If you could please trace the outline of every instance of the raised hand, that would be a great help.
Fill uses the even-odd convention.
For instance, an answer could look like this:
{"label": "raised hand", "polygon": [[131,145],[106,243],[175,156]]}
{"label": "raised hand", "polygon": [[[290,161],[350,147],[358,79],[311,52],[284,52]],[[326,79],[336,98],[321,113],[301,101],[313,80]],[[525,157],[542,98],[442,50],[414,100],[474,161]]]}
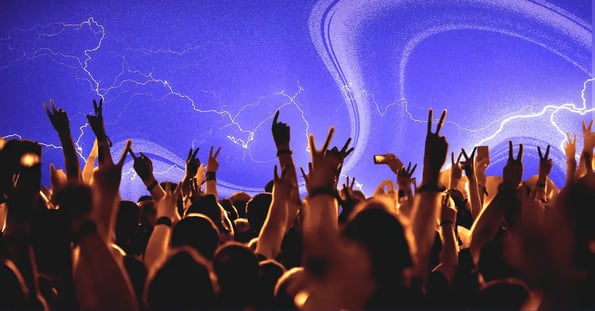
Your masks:
{"label": "raised hand", "polygon": [[424,158],[423,177],[422,184],[430,184],[437,185],[440,171],[445,161],[448,147],[448,144],[444,136],[439,136],[439,133],[445,121],[447,110],[443,110],[435,132],[432,131],[433,110],[430,108],[428,118],[427,132],[425,144]]}
{"label": "raised hand", "polygon": [[576,139],[577,137],[575,133],[572,139],[571,137],[571,133],[567,133],[567,138],[565,146],[565,153],[567,162],[570,161],[575,161],[576,163]]}
{"label": "raised hand", "polygon": [[407,167],[403,166],[398,172],[397,175],[397,183],[400,189],[401,188],[410,187],[412,182],[412,177],[417,167],[417,163],[412,167],[411,168],[412,163],[410,162],[409,162]]}
{"label": "raised hand", "polygon": [[165,193],[156,203],[156,220],[162,217],[166,217],[171,220],[173,225],[180,220],[180,216],[177,210],[177,202],[181,195],[182,191],[182,186],[181,182],[173,191],[171,186],[172,185],[168,183],[164,189]]}
{"label": "raised hand", "polygon": [[272,133],[276,147],[278,151],[287,152],[289,151],[290,141],[290,127],[286,123],[278,122],[279,112],[281,111],[277,110],[273,120],[272,129]]}
{"label": "raised hand", "polygon": [[442,201],[441,211],[440,218],[440,225],[442,225],[448,223],[454,225],[456,225],[457,214],[457,210],[453,203],[455,202],[451,199],[450,193],[447,193],[444,197]]}
{"label": "raised hand", "polygon": [[523,149],[523,145],[519,143],[519,148],[516,160],[513,156],[513,146],[512,141],[509,141],[509,154],[507,163],[503,169],[503,180],[502,184],[508,187],[516,189],[520,183],[522,178],[523,172],[523,165],[522,161]]}
{"label": "raised hand", "polygon": [[290,176],[290,170],[294,170],[294,168],[288,166],[284,167],[281,173],[281,176],[278,175],[277,165],[275,165],[274,170],[273,189],[272,194],[273,198],[279,200],[288,201],[293,188],[297,187],[294,181]]}
{"label": "raised hand", "polygon": [[140,152],[140,156],[136,156],[133,151],[129,148],[129,152],[132,157],[134,161],[133,167],[138,176],[144,181],[145,181],[153,177],[153,167],[151,159],[144,154],[145,153]]}
{"label": "raised hand", "polygon": [[537,147],[540,161],[539,162],[539,174],[538,176],[543,178],[545,182],[545,180],[550,173],[553,166],[552,158],[551,160],[549,157],[550,145],[548,145],[546,149],[545,154],[542,154],[541,148],[539,146]]}
{"label": "raised hand", "polygon": [[212,145],[209,152],[209,156],[206,169],[207,169],[207,172],[215,172],[218,170],[219,164],[217,158],[221,150],[221,147],[217,147],[219,148],[213,154],[213,147]]}
{"label": "raised hand", "polygon": [[190,148],[186,161],[186,169],[185,167],[186,172],[185,173],[187,178],[193,178],[196,174],[201,163],[199,159],[197,158],[197,154],[200,148],[196,148],[193,152],[193,148]]}
{"label": "raised hand", "polygon": [[66,112],[62,108],[56,109],[55,103],[53,99],[50,99],[51,111],[50,110],[47,103],[44,103],[44,107],[47,114],[54,128],[58,133],[59,135],[68,134],[70,133],[69,120]]}
{"label": "raised hand", "polygon": [[350,178],[348,175],[346,178],[346,182],[342,184],[341,190],[340,190],[339,194],[342,201],[342,202],[347,203],[353,202],[354,198],[353,192],[353,188],[355,183],[355,178],[351,178],[351,182],[350,183]]}
{"label": "raised hand", "polygon": [[350,139],[349,138],[341,150],[334,146],[331,150],[328,150],[335,129],[334,127],[330,127],[325,141],[321,149],[317,151],[315,143],[314,135],[310,133],[309,140],[309,145],[311,156],[312,167],[307,178],[308,188],[313,190],[320,189],[334,189],[343,161],[355,148],[349,148]]}
{"label": "raised hand", "polygon": [[470,156],[468,155],[464,149],[460,149],[462,154],[465,159],[465,161],[461,163],[467,177],[474,180],[476,179],[475,174],[475,155],[477,148],[475,147],[472,152]]}
{"label": "raised hand", "polygon": [[103,106],[103,99],[100,99],[99,104],[93,99],[94,115],[87,115],[87,119],[94,133],[98,140],[101,140],[107,138],[106,132],[105,130],[102,110]]}
{"label": "raised hand", "polygon": [[459,157],[458,155],[456,162],[454,159],[454,152],[451,152],[451,168],[450,189],[458,189],[458,185],[462,177],[463,167],[460,161],[462,154],[463,153],[459,153]]}
{"label": "raised hand", "polygon": [[592,153],[593,149],[595,146],[595,133],[592,132],[593,125],[593,121],[592,119],[587,127],[585,120],[582,121],[583,141],[583,150]]}

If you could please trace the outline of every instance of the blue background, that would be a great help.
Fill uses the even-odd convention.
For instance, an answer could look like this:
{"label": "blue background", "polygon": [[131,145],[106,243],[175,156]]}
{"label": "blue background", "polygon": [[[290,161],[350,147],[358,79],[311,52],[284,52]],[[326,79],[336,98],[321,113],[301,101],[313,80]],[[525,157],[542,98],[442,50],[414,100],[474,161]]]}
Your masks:
{"label": "blue background", "polygon": [[[26,137],[43,143],[44,183],[49,184],[49,162],[64,167],[59,140],[44,112],[43,103],[52,98],[69,113],[72,131],[83,163],[95,139],[84,115],[92,112],[92,99],[104,98],[105,127],[114,145],[112,153],[118,157],[126,139],[132,138],[134,152],[142,151],[152,158],[158,180],[180,180],[189,147],[200,147],[199,158],[206,163],[210,145],[222,147],[218,177],[222,197],[239,190],[256,193],[271,179],[276,157],[270,127],[275,110],[281,109],[280,121],[290,124],[296,165],[308,166],[307,135],[313,132],[320,145],[330,125],[337,126],[333,144],[341,146],[348,137],[354,138],[356,152],[347,160],[343,174],[356,177],[359,187],[371,195],[378,182],[393,177],[388,167],[373,165],[372,154],[392,152],[403,160],[421,164],[428,108],[434,108],[436,118],[442,109],[448,109],[447,122],[443,129],[452,150],[471,149],[476,145],[489,145],[492,159],[488,174],[500,174],[506,156],[508,139],[525,144],[525,178],[537,173],[537,146],[552,145],[551,155],[556,164],[550,177],[561,187],[564,180],[563,132],[578,133],[578,151],[582,146],[580,121],[592,119],[591,73],[592,67],[591,0],[562,1],[323,1],[24,1],[7,1],[0,3],[0,85],[3,96],[0,108],[0,135],[6,138]],[[147,192],[127,159],[121,189],[123,198],[134,200]]]}

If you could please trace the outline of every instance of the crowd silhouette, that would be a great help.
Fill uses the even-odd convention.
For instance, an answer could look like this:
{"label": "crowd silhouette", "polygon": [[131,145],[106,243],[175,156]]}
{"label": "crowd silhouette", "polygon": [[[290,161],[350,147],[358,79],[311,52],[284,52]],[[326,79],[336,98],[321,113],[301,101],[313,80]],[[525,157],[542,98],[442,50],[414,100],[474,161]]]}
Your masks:
{"label": "crowd silhouette", "polygon": [[[271,130],[279,159],[263,192],[252,196],[240,191],[227,198],[220,198],[216,189],[221,148],[210,147],[206,165],[201,164],[197,149],[189,149],[183,180],[156,180],[149,156],[134,152],[134,144],[130,139],[115,162],[103,117],[103,101],[93,101],[93,113],[86,117],[97,139],[85,165],[81,168],[70,131],[67,113],[52,101],[44,106],[50,121],[59,136],[64,155],[64,170],[50,164],[51,187],[41,185],[41,146],[31,139],[0,140],[0,176],[1,224],[0,309],[25,310],[389,310],[400,309],[519,310],[595,309],[595,177],[593,155],[595,140],[592,122],[582,124],[583,149],[577,157],[577,136],[568,134],[565,150],[567,161],[566,184],[558,190],[548,177],[553,164],[549,157],[550,145],[527,151],[510,141],[508,160],[500,176],[485,176],[490,159],[481,149],[449,151],[448,139],[440,134],[446,118],[446,109],[437,120],[429,109],[420,182],[412,178],[419,164],[402,164],[398,158],[389,156],[385,162],[395,174],[395,179],[382,181],[370,197],[354,188],[356,176],[339,181],[343,162],[354,149],[349,138],[341,147],[330,147],[335,128],[331,126],[321,146],[312,133],[309,137],[310,164],[298,171],[292,157],[290,125],[279,121],[279,110],[275,114]],[[148,191],[136,201],[122,200],[119,191],[123,163],[129,155],[134,161],[134,169]],[[539,174],[523,182],[523,153],[536,151],[539,155]],[[301,197],[297,182],[303,177],[308,194]],[[443,169],[449,155],[451,163],[449,170]]]}

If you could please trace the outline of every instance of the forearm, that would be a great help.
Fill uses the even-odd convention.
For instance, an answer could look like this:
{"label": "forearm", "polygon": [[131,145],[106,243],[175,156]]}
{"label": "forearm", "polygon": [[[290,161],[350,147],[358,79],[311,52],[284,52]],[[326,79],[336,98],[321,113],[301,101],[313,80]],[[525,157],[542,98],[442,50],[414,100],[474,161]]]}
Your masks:
{"label": "forearm", "polygon": [[566,185],[568,185],[572,183],[575,179],[576,170],[577,164],[575,159],[568,159],[566,162]]}
{"label": "forearm", "polygon": [[442,247],[441,251],[439,255],[440,263],[436,270],[441,271],[450,283],[453,279],[458,265],[458,253],[459,251],[455,233],[455,226],[457,225],[450,222],[441,222],[440,229],[440,235],[442,243]]}
{"label": "forearm", "polygon": [[480,214],[483,207],[481,201],[479,192],[479,188],[477,182],[474,178],[469,178],[469,191],[471,207],[471,212],[473,219],[477,218],[479,214]]}
{"label": "forearm", "polygon": [[152,174],[150,176],[143,178],[143,182],[145,186],[150,193],[152,197],[152,199],[156,202],[162,199],[165,194],[164,190]]}
{"label": "forearm", "polygon": [[268,258],[274,259],[280,253],[283,237],[286,231],[287,215],[288,217],[287,208],[287,202],[278,198],[273,198],[273,199],[263,226],[259,234],[256,252]]}
{"label": "forearm", "polygon": [[147,244],[144,256],[144,262],[147,269],[149,271],[163,258],[166,256],[169,246],[171,235],[171,228],[165,225],[156,225],[153,230]]}
{"label": "forearm", "polygon": [[82,178],[84,183],[89,184],[93,175],[94,165],[97,158],[93,155],[89,155],[85,164],[82,171]]}
{"label": "forearm", "polygon": [[304,252],[307,257],[327,256],[328,247],[325,242],[332,241],[338,237],[338,205],[335,197],[327,194],[320,194],[315,196],[306,198],[306,205],[304,209],[304,216],[302,228],[304,243]]}
{"label": "forearm", "polygon": [[73,140],[69,130],[68,132],[60,133],[59,135],[63,151],[64,157],[66,174],[69,180],[74,180],[76,181],[80,179],[80,165]]}
{"label": "forearm", "polygon": [[443,193],[436,189],[432,190],[421,190],[416,194],[413,215],[413,223],[412,230],[415,241],[414,249],[412,253],[415,260],[416,272],[419,277],[425,280],[430,252],[435,236],[437,219],[442,202],[443,197]]}
{"label": "forearm", "polygon": [[216,199],[218,199],[217,184],[217,183],[216,179],[208,179],[207,177],[206,186],[206,194],[210,194],[214,195]]}
{"label": "forearm", "polygon": [[474,222],[470,231],[471,238],[470,247],[471,253],[476,263],[479,258],[480,250],[490,241],[495,237],[500,227],[504,220],[506,209],[511,207],[515,202],[515,189],[509,189],[507,190],[500,190],[489,204],[481,212]]}
{"label": "forearm", "polygon": [[139,307],[136,302],[135,295],[130,282],[123,267],[119,265],[111,253],[107,245],[97,233],[87,234],[80,238],[78,248],[75,253],[74,264],[74,273],[73,278],[77,294],[80,310],[138,310]]}

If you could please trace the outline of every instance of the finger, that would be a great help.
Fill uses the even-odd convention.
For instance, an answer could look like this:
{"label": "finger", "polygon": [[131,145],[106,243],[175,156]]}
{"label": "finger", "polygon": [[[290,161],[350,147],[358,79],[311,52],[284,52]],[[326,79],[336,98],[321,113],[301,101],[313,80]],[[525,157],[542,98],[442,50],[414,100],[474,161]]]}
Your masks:
{"label": "finger", "polygon": [[519,144],[519,150],[517,155],[517,159],[515,160],[520,161],[522,160],[523,150],[523,144]]}
{"label": "finger", "polygon": [[128,151],[129,153],[135,161],[139,158],[134,154],[135,153],[131,150],[133,149],[129,149]]}
{"label": "finger", "polygon": [[462,156],[464,155],[461,153],[459,153],[456,163],[457,164],[459,164]]}
{"label": "finger", "polygon": [[440,131],[444,124],[447,112],[447,111],[448,110],[444,109],[439,120],[439,121],[435,134],[438,135]]}
{"label": "finger", "polygon": [[454,152],[451,152],[451,166],[453,166],[454,168],[455,164],[454,157]]}
{"label": "finger", "polygon": [[576,141],[577,135],[575,134],[574,133],[573,144],[576,145]]}
{"label": "finger", "polygon": [[302,167],[300,165],[300,170],[302,174],[302,177],[305,179],[303,180],[307,180],[307,175]]}
{"label": "finger", "polygon": [[274,168],[274,180],[275,182],[279,181],[280,178],[279,178],[277,165],[275,165]]}
{"label": "finger", "polygon": [[102,112],[103,98],[100,98],[100,100],[98,106],[98,116],[102,116]]}
{"label": "finger", "polygon": [[470,160],[469,159],[469,157],[466,152],[462,147],[461,149],[462,155],[463,155],[466,161]]}
{"label": "finger", "polygon": [[513,160],[513,147],[512,142],[513,141],[509,140],[509,155],[508,159],[509,161]]}
{"label": "finger", "polygon": [[411,177],[413,175],[417,167],[417,165],[416,163],[409,174]]}
{"label": "finger", "polygon": [[470,159],[474,159],[477,148],[478,147],[474,147],[474,148],[471,154]]}
{"label": "finger", "polygon": [[351,142],[352,138],[350,136],[350,139],[349,137],[341,150],[341,153],[345,153],[346,152],[348,147]]}
{"label": "finger", "polygon": [[132,143],[132,140],[130,139],[129,138],[126,142],[124,149],[120,158],[117,164],[117,166],[123,166],[123,164],[125,160]]}
{"label": "finger", "polygon": [[538,146],[537,147],[540,160],[543,159],[541,148]]}
{"label": "finger", "polygon": [[274,117],[273,121],[273,125],[276,125],[278,123],[278,119],[280,112],[280,110],[277,110]]}
{"label": "finger", "polygon": [[543,158],[548,159],[550,150],[550,145],[548,145],[546,149],[545,156],[545,157]]}
{"label": "finger", "polygon": [[186,161],[189,161],[191,158],[192,153],[192,149],[191,147],[188,153]]}
{"label": "finger", "polygon": [[141,158],[144,159],[148,159],[148,157],[142,152],[139,153]]}
{"label": "finger", "polygon": [[50,99],[50,103],[52,108],[52,112],[55,113],[57,111],[54,100],[52,99]]}
{"label": "finger", "polygon": [[593,122],[593,120],[591,120],[589,124],[588,129],[590,132],[592,130]]}
{"label": "finger", "polygon": [[431,131],[432,127],[433,111],[430,107],[428,115],[427,129],[427,133],[429,134],[433,131]]}
{"label": "finger", "polygon": [[[406,170],[406,172],[409,172],[411,168],[411,161],[410,163],[409,161],[408,166]],[[451,157],[452,155],[454,153],[451,153]]]}
{"label": "finger", "polygon": [[195,159],[199,150],[199,148],[195,148],[197,149],[193,152],[192,157],[191,159]]}
{"label": "finger", "polygon": [[97,113],[98,109],[98,105],[95,99],[93,101],[93,108],[95,113]]}
{"label": "finger", "polygon": [[322,148],[321,152],[326,152],[331,142],[332,138],[334,134],[335,128],[334,126],[329,127],[329,128],[327,136]]}
{"label": "finger", "polygon": [[309,144],[310,152],[312,155],[316,153],[317,152],[315,143],[314,136],[313,134],[309,134],[308,139]]}
{"label": "finger", "polygon": [[216,158],[217,158],[221,150],[221,147],[217,147],[219,148],[215,151],[215,153],[213,157]]}
{"label": "finger", "polygon": [[344,157],[346,157],[354,151],[354,147],[352,147],[346,152]]}
{"label": "finger", "polygon": [[52,116],[52,115],[48,107],[48,104],[46,103],[44,103],[44,108],[46,112],[46,113],[50,119]]}
{"label": "finger", "polygon": [[570,143],[571,143],[571,136],[569,132],[566,133],[567,142]]}

